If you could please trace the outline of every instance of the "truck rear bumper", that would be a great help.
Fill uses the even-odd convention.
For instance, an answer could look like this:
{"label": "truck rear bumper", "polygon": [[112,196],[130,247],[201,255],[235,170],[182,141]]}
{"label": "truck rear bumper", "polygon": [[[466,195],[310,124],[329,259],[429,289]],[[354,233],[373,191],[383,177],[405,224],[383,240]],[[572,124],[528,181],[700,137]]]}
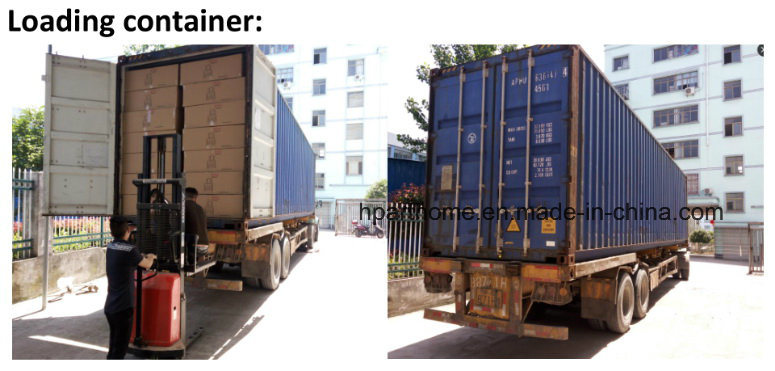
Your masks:
{"label": "truck rear bumper", "polygon": [[483,329],[516,335],[520,337],[531,337],[558,340],[568,340],[568,327],[551,326],[523,323],[513,323],[508,321],[481,317],[469,315],[464,315],[432,309],[425,309],[424,318],[428,319],[457,325]]}

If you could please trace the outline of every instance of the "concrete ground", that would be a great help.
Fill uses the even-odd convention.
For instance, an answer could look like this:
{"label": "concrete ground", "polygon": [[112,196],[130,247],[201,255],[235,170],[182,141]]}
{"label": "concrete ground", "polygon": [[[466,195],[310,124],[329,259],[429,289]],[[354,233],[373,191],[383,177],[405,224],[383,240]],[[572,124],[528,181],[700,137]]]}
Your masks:
{"label": "concrete ground", "polygon": [[[188,287],[188,327],[204,326],[204,333],[187,351],[187,359],[222,359],[237,358],[256,359],[266,355],[298,357],[298,348],[304,348],[305,357],[333,357],[329,348],[318,345],[330,343],[331,334],[341,332],[344,325],[385,321],[384,289],[376,291],[373,305],[360,307],[371,310],[352,310],[353,305],[341,306],[346,290],[363,291],[363,287],[385,287],[384,265],[385,239],[334,236],[333,232],[321,231],[316,247],[319,251],[311,253],[297,252],[292,258],[292,270],[288,278],[282,282],[279,289],[273,292],[245,286],[243,293],[200,289]],[[67,295],[60,301],[49,303],[46,311],[34,312],[40,308],[40,298],[13,305],[12,337],[12,359],[104,359],[107,353],[108,327],[103,312],[107,281],[103,278],[94,282],[100,287],[98,293]],[[355,340],[372,334],[366,326],[353,326],[349,331]],[[375,349],[374,357],[384,357],[384,349]]]}
{"label": "concrete ground", "polygon": [[[480,329],[464,328],[449,324],[423,319],[421,311],[388,319],[388,358],[619,358],[640,359],[646,354],[651,358],[737,358],[764,357],[766,348],[765,341],[770,313],[765,307],[767,298],[772,294],[767,276],[747,276],[748,267],[737,263],[692,256],[690,281],[666,280],[651,295],[651,308],[646,318],[634,323],[628,333],[623,335],[592,330],[584,319],[579,318],[579,309],[561,308],[547,310],[543,320],[569,328],[569,341],[559,341],[519,337]],[[438,308],[454,313],[454,304]]]}

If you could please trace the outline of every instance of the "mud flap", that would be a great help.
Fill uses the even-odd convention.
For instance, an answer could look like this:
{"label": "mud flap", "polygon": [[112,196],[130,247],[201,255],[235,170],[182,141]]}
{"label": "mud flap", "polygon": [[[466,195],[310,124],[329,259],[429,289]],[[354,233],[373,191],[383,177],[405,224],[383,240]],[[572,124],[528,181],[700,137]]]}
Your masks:
{"label": "mud flap", "polygon": [[616,282],[615,278],[585,278],[581,280],[581,317],[587,319],[591,319],[608,320],[611,311],[615,308],[615,302]]}

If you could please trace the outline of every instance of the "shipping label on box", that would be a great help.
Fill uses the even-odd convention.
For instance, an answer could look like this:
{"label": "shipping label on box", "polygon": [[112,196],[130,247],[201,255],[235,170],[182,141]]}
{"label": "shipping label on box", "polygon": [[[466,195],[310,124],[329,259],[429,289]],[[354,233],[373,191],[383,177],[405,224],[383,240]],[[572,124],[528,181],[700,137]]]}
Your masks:
{"label": "shipping label on box", "polygon": [[183,86],[183,106],[187,107],[191,106],[231,101],[245,100],[245,79],[241,77],[239,78],[189,84]]}
{"label": "shipping label on box", "polygon": [[[126,154],[131,153],[143,153],[143,140],[144,136],[153,135],[174,134],[177,132],[173,130],[161,130],[159,131],[152,131],[129,133],[124,133],[122,136],[122,153]],[[170,137],[166,142],[167,151],[172,152],[172,141]],[[151,141],[152,151],[157,151],[158,140]]]}
{"label": "shipping label on box", "polygon": [[198,82],[227,79],[243,76],[242,71],[242,53],[232,55],[185,63],[181,65],[180,71],[181,79],[181,84],[188,84]]}
{"label": "shipping label on box", "polygon": [[178,108],[161,108],[152,110],[127,112],[123,115],[122,127],[124,133],[132,133],[163,130],[170,131],[177,131],[180,127],[180,113]]}
{"label": "shipping label on box", "polygon": [[183,150],[220,149],[245,147],[246,134],[244,125],[231,125],[227,126],[220,126],[197,128],[183,129]]}
{"label": "shipping label on box", "polygon": [[186,172],[207,172],[228,170],[239,171],[244,170],[245,156],[244,148],[237,148],[234,149],[198,150],[184,151],[184,168]]}
{"label": "shipping label on box", "polygon": [[219,103],[185,107],[184,128],[190,128],[211,126],[228,125],[244,124],[246,120],[245,101],[235,101],[231,102]]}
{"label": "shipping label on box", "polygon": [[141,90],[126,92],[124,100],[124,112],[150,110],[160,108],[173,108],[179,105],[179,90],[177,86],[161,88]]}
{"label": "shipping label on box", "polygon": [[221,172],[186,172],[185,176],[186,182],[186,186],[196,188],[199,194],[226,195],[230,194],[234,195],[243,193],[243,171],[223,171]]}
{"label": "shipping label on box", "polygon": [[243,215],[243,195],[199,195],[197,199],[198,204],[203,207],[206,217],[224,217],[241,218]]}
{"label": "shipping label on box", "polygon": [[162,87],[179,86],[179,64],[171,65],[149,68],[127,71],[125,74],[124,91],[130,91],[160,88]]}

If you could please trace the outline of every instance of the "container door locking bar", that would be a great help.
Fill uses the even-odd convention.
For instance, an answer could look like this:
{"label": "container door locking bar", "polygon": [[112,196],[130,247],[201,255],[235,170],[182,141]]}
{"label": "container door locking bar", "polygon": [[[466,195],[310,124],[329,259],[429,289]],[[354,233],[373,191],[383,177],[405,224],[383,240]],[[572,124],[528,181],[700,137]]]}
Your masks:
{"label": "container door locking bar", "polygon": [[452,249],[453,253],[457,250],[458,238],[459,204],[460,179],[461,159],[461,142],[463,129],[462,125],[463,115],[463,88],[465,80],[465,75],[464,70],[461,66],[459,77],[459,93],[458,122],[457,145],[456,175],[455,186],[455,197],[454,206],[451,211],[454,213],[453,226],[453,244]]}
{"label": "container door locking bar", "polygon": [[523,256],[527,254],[527,250],[530,246],[530,242],[528,226],[529,218],[527,214],[530,213],[529,203],[530,179],[530,158],[531,136],[531,124],[533,120],[531,116],[532,79],[532,71],[534,64],[532,49],[528,51],[527,96],[526,119],[526,137],[525,160],[525,199],[524,204],[526,211],[526,216],[524,221],[523,242]]}
{"label": "container door locking bar", "polygon": [[485,119],[486,113],[485,109],[486,93],[486,85],[488,74],[488,63],[485,61],[482,68],[482,84],[481,95],[482,93],[481,106],[480,140],[479,157],[478,200],[478,205],[477,212],[478,216],[477,221],[476,252],[478,254],[480,250],[482,242],[481,234],[482,214],[482,193],[485,186],[483,183],[484,148],[485,129],[486,129]]}

